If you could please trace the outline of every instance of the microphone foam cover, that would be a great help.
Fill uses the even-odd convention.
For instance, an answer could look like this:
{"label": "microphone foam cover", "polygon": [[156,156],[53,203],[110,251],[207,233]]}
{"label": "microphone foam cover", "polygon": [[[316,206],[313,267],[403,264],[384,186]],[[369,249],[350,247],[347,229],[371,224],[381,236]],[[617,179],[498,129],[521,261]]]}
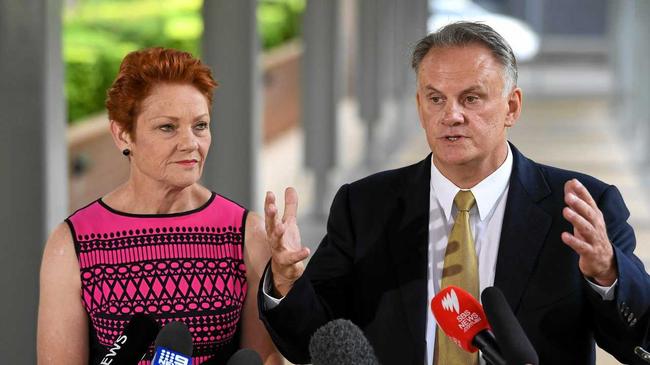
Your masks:
{"label": "microphone foam cover", "polygon": [[138,313],[133,315],[123,331],[122,335],[118,337],[102,361],[103,362],[109,362],[113,365],[128,365],[137,363],[144,355],[160,330],[160,326],[153,318],[146,314]]}
{"label": "microphone foam cover", "polygon": [[309,345],[309,351],[313,365],[318,365],[332,364],[343,365],[377,365],[378,363],[373,349],[361,329],[349,320],[341,319],[337,319],[327,323],[321,327],[312,335]]}
{"label": "microphone foam cover", "polygon": [[466,351],[475,353],[478,349],[472,343],[473,339],[479,332],[491,329],[480,303],[470,294],[461,288],[454,286],[448,286],[440,291],[431,301],[431,309],[436,321],[445,334]]}
{"label": "microphone foam cover", "polygon": [[245,348],[239,350],[233,354],[227,362],[226,365],[263,365],[262,359],[259,354],[255,351],[250,349]]}
{"label": "microphone foam cover", "polygon": [[529,340],[506,300],[502,292],[496,287],[487,287],[481,295],[483,306],[493,330],[496,339],[500,346],[507,363],[518,364],[531,364],[535,365],[539,363],[538,355]]}
{"label": "microphone foam cover", "polygon": [[180,322],[175,321],[167,324],[162,328],[155,341],[155,347],[162,347],[187,356],[187,357],[191,357],[193,348],[192,339],[191,335],[186,325]]}

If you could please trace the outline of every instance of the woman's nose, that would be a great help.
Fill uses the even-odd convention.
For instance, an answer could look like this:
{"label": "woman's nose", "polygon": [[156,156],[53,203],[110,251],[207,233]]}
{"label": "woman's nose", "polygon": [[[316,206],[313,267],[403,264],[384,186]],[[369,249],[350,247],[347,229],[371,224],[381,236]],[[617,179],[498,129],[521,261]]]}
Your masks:
{"label": "woman's nose", "polygon": [[196,136],[191,128],[187,129],[183,129],[179,135],[178,148],[181,152],[182,151],[194,150],[198,148],[198,141]]}

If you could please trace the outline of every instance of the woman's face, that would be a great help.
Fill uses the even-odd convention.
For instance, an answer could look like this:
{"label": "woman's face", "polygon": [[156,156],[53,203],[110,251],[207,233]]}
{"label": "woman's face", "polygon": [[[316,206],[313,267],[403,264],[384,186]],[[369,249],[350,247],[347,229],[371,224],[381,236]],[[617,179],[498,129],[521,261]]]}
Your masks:
{"label": "woman's face", "polygon": [[134,178],[152,180],[174,188],[185,188],[199,181],[211,142],[209,107],[207,100],[199,90],[190,84],[173,84],[167,83],[154,86],[150,94],[141,104],[140,113],[137,118],[134,130],[135,139],[128,145],[131,150],[131,170]]}

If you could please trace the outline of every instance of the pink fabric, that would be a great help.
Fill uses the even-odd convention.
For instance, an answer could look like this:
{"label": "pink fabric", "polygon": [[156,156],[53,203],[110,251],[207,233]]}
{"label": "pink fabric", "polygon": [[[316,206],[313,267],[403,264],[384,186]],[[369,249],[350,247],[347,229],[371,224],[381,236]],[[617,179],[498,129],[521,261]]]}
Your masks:
{"label": "pink fabric", "polygon": [[[221,196],[214,194],[203,207],[190,212],[167,215],[134,215],[116,212],[99,200],[74,213],[67,221],[72,230],[81,273],[82,300],[90,319],[98,347],[108,348],[121,333],[133,314],[143,312],[153,316],[162,326],[171,321],[182,321],[188,326],[194,342],[194,364],[198,364],[222,349],[230,348],[236,341],[235,336],[247,290],[246,273],[243,257],[245,209]],[[148,364],[153,354],[150,350],[142,364]]]}

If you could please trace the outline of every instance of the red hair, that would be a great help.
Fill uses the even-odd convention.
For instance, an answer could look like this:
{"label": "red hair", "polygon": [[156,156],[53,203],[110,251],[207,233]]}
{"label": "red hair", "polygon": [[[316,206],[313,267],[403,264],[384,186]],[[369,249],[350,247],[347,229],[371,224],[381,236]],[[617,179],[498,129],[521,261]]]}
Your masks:
{"label": "red hair", "polygon": [[116,122],[133,137],[135,121],[140,112],[141,103],[148,96],[155,85],[162,83],[174,83],[189,84],[197,88],[207,99],[209,106],[212,102],[213,90],[218,86],[217,82],[213,79],[210,69],[198,59],[193,57],[190,53],[171,49],[156,47],[143,49],[129,53],[123,60],[116,78],[108,91],[105,105],[108,111],[109,119]]}

